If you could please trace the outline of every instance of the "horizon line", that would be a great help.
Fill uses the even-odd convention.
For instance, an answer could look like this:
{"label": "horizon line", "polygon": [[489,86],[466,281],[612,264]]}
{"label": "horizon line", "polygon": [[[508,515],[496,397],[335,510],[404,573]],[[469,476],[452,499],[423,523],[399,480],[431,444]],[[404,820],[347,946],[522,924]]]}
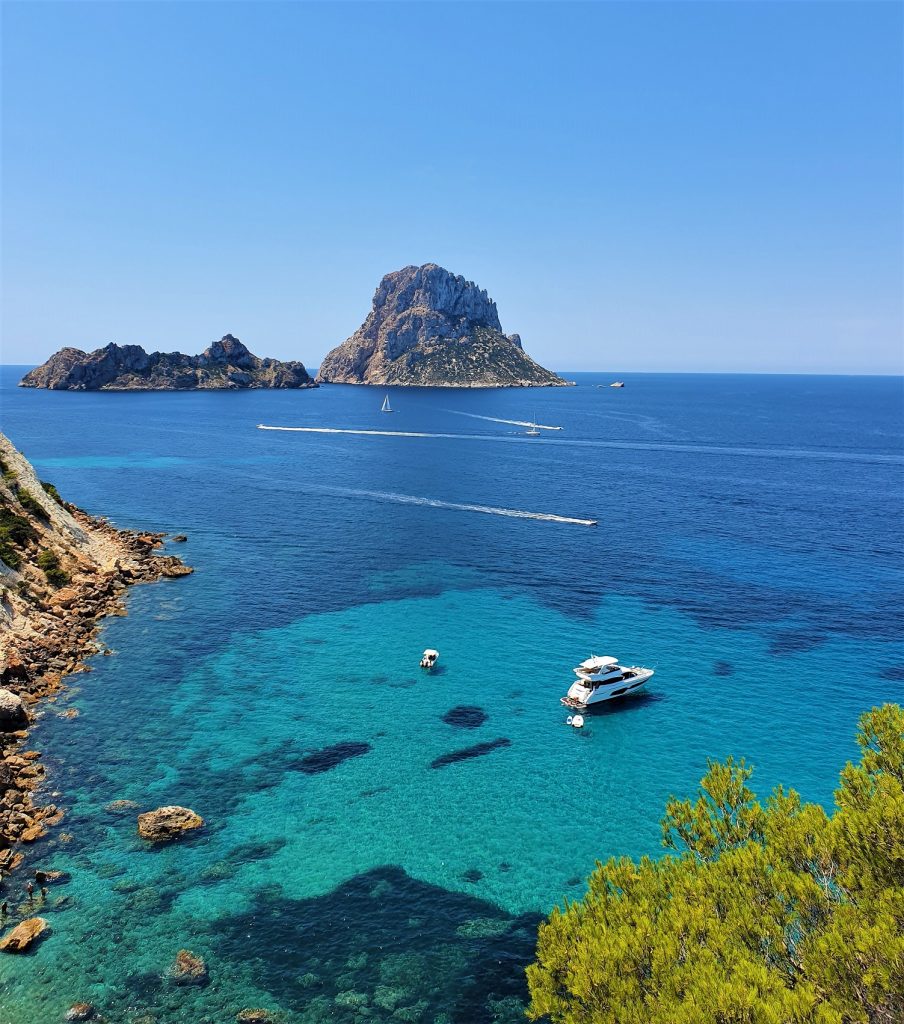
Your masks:
{"label": "horizon line", "polygon": [[[591,374],[620,376],[625,375],[645,376],[652,375],[702,375],[725,376],[778,376],[801,377],[859,377],[904,378],[904,366],[898,371],[891,372],[861,371],[854,370],[844,371],[827,371],[813,370],[809,371],[771,370],[622,370],[599,369],[587,370],[553,370],[558,376],[570,374]],[[17,363],[0,361],[0,368],[23,369],[29,370],[44,365],[43,363]],[[369,384],[362,382],[348,386],[397,387],[401,386],[408,387],[413,385],[381,384]],[[301,360],[309,373],[319,371],[319,364],[315,367]],[[336,387],[339,382],[324,382]],[[432,385],[414,385],[430,387]],[[498,385],[502,388],[510,385]]]}

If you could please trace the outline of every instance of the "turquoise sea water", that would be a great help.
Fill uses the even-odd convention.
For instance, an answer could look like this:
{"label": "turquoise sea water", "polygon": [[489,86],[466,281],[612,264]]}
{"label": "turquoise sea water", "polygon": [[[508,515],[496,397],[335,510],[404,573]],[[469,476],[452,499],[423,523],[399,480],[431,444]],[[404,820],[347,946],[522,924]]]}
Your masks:
{"label": "turquoise sea water", "polygon": [[[335,386],[302,393],[80,395],[16,390],[19,369],[3,369],[2,428],[66,497],[125,526],[186,532],[190,542],[171,547],[197,568],[193,577],[134,589],[127,618],[108,622],[103,638],[117,653],[76,678],[61,703],[47,705],[33,738],[48,767],[48,789],[69,813],[63,827],[29,854],[29,865],[64,868],[72,880],[29,907],[12,891],[16,914],[46,915],[54,932],[31,956],[0,958],[0,1022],[58,1022],[72,1001],[91,1000],[111,1022],[228,1022],[244,1007],[269,1007],[286,1022],[417,1021],[434,1024],[520,1020],[538,915],[580,893],[596,858],[658,852],[658,819],[668,795],[691,793],[710,756],[747,756],[763,793],[780,780],[827,804],[863,709],[904,695],[901,522],[904,487],[904,404],[901,379],[637,375],[620,392],[594,387],[610,378],[580,374],[578,388],[524,392],[392,391],[393,416],[379,414],[383,391]],[[657,668],[648,693],[591,717],[582,733],[568,729],[560,703],[575,664],[593,650]],[[113,815],[103,807],[118,799],[190,805],[208,821],[204,832],[178,846],[149,850],[135,835],[135,812]],[[210,984],[180,989],[165,974],[183,946],[205,956]],[[259,424],[408,432],[421,437],[258,431]],[[484,416],[562,425],[538,438]],[[440,671],[428,679],[416,665],[425,645],[441,651]],[[443,721],[457,707],[479,708],[472,729]],[[508,512],[599,520],[595,528]]]}

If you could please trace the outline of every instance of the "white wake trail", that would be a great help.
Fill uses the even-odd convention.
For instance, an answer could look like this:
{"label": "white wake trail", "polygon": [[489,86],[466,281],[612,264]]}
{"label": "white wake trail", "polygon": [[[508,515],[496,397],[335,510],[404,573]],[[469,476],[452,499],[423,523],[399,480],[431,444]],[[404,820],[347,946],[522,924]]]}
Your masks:
{"label": "white wake trail", "polygon": [[453,414],[486,421],[526,427],[533,427],[544,430],[562,430],[562,426],[548,425],[526,421],[518,421],[465,412],[457,410],[446,409],[446,412]]}
{"label": "white wake trail", "polygon": [[293,427],[258,424],[257,428],[261,430],[329,434],[340,434],[426,438],[431,437],[439,437],[456,438],[467,435],[444,434],[421,432],[393,431],[369,429],[355,429],[320,427]]}
{"label": "white wake trail", "polygon": [[474,504],[450,502],[424,497],[407,495],[391,492],[384,492],[337,487],[323,486],[315,489],[334,494],[380,501],[502,516],[584,526],[597,526],[598,520],[564,516],[550,513],[543,513]]}

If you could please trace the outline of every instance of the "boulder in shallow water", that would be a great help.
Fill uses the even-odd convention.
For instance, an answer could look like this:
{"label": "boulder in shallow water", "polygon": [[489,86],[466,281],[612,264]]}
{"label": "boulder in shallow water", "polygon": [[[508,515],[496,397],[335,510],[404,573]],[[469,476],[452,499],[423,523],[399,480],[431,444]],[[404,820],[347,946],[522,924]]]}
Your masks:
{"label": "boulder in shallow water", "polygon": [[237,1024],[270,1024],[276,1019],[272,1011],[264,1009],[249,1009],[242,1009],[236,1016]]}
{"label": "boulder in shallow water", "polygon": [[0,687],[0,731],[16,730],[27,724],[27,714],[21,698],[7,689]]}
{"label": "boulder in shallow water", "polygon": [[138,835],[151,842],[164,842],[173,840],[204,825],[204,820],[191,809],[173,805],[163,807],[138,815]]}
{"label": "boulder in shallow water", "polygon": [[20,953],[25,951],[50,928],[47,922],[44,918],[36,917],[22,922],[10,931],[0,942],[0,950],[10,953]]}
{"label": "boulder in shallow water", "polygon": [[92,1004],[84,1002],[80,1002],[72,1005],[65,1015],[64,1020],[68,1022],[77,1022],[97,1020],[98,1016],[96,1009]]}
{"label": "boulder in shallow water", "polygon": [[126,799],[118,799],[104,805],[104,810],[109,813],[116,814],[122,814],[138,808],[138,803],[134,801]]}
{"label": "boulder in shallow water", "polygon": [[207,967],[203,958],[186,949],[178,950],[175,960],[169,970],[169,976],[176,985],[184,986],[191,985],[204,985],[208,983],[209,979]]}

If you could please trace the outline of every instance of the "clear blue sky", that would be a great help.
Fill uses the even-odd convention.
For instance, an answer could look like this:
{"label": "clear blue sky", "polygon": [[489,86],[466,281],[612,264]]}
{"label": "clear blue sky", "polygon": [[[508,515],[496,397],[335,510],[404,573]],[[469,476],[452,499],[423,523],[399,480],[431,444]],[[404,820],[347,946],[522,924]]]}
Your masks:
{"label": "clear blue sky", "polygon": [[39,362],[63,344],[91,349],[111,341],[192,352],[230,331],[260,354],[300,358],[312,365],[360,324],[383,272],[431,260],[476,281],[497,300],[504,330],[521,332],[527,352],[556,369],[902,372],[902,6],[859,2],[565,3],[3,3],[3,362]]}

